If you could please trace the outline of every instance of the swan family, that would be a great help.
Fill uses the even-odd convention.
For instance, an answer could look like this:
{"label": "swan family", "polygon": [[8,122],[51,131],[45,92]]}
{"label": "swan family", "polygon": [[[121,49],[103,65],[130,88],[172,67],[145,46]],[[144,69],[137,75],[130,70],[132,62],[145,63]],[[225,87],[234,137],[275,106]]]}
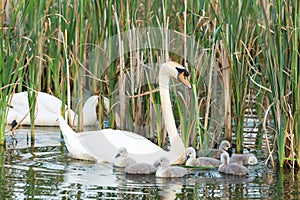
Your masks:
{"label": "swan family", "polygon": [[[59,99],[49,94],[41,92],[37,92],[37,103],[35,117],[35,124],[43,126],[59,126],[64,138],[67,149],[72,157],[78,159],[112,163],[116,167],[121,167],[125,169],[125,173],[130,174],[154,174],[158,177],[184,177],[189,172],[186,168],[179,166],[172,166],[175,164],[185,164],[187,166],[207,166],[216,167],[222,173],[234,175],[246,175],[249,171],[244,165],[253,165],[257,164],[257,159],[253,154],[243,155],[234,155],[230,158],[227,152],[231,145],[228,141],[222,141],[218,149],[201,150],[197,152],[192,146],[186,149],[180,135],[178,134],[172,110],[169,89],[169,83],[171,79],[176,79],[182,82],[186,87],[191,88],[189,81],[189,73],[184,67],[175,62],[166,62],[161,65],[159,72],[159,89],[161,101],[163,119],[168,136],[170,146],[168,151],[163,149],[146,138],[131,132],[120,130],[105,129],[94,131],[88,131],[77,133],[71,128],[61,114],[62,101]],[[30,122],[27,92],[15,93],[11,98],[7,116],[7,122],[12,123],[15,119],[18,123],[29,126]],[[98,103],[98,96],[91,96],[85,103],[83,109],[83,115],[84,125],[95,125],[97,118],[96,111],[96,107]],[[74,125],[77,125],[77,115],[71,109],[70,116],[74,121]]]}

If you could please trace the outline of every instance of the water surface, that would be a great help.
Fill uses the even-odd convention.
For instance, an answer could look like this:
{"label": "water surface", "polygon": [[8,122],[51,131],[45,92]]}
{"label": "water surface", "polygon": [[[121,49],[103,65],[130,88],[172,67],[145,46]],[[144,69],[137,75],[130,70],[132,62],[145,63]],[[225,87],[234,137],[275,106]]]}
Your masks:
{"label": "water surface", "polygon": [[0,172],[1,178],[0,195],[0,199],[177,199],[279,199],[300,199],[298,180],[299,173],[294,171],[272,170],[272,168],[264,168],[265,157],[262,152],[258,152],[259,164],[255,166],[249,166],[250,173],[245,177],[230,176],[219,173],[216,169],[210,170],[201,170],[189,169],[189,173],[186,177],[169,179],[157,178],[153,175],[142,176],[132,175],[127,177],[122,169],[115,169],[111,164],[105,163],[97,163],[85,161],[75,160],[70,157],[58,128],[38,127],[36,130],[36,138],[33,146],[28,139],[29,129],[20,129],[16,131],[17,143],[8,136],[6,149],[0,149]]}

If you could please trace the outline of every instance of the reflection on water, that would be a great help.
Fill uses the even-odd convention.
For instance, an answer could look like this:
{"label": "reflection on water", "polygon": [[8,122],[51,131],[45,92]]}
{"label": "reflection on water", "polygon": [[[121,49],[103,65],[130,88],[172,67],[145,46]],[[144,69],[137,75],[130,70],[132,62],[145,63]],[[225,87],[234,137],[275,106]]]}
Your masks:
{"label": "reflection on water", "polygon": [[97,199],[198,199],[269,199],[273,198],[280,199],[299,199],[298,172],[280,170],[276,171],[264,167],[264,160],[260,158],[258,166],[249,166],[250,174],[245,177],[232,176],[221,174],[216,170],[203,170],[189,169],[189,173],[186,177],[169,179],[157,178],[153,175],[125,175],[122,169],[113,168],[111,164],[105,163],[96,163],[71,159],[69,156],[58,128],[40,128],[36,130],[36,140],[33,147],[27,140],[27,132],[30,131],[25,129],[16,131],[17,143],[7,136],[7,149],[0,148],[0,199]]}

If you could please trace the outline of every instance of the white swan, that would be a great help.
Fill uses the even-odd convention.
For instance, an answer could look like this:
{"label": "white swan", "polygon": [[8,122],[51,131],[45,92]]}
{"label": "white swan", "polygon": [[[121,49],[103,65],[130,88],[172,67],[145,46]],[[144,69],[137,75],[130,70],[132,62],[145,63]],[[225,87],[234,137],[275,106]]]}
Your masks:
{"label": "white swan", "polygon": [[236,163],[244,165],[256,165],[258,162],[257,157],[256,159],[255,155],[251,154],[233,154],[230,159],[229,162],[232,163]]}
{"label": "white swan", "polygon": [[229,154],[226,152],[225,152],[221,154],[221,160],[222,164],[220,165],[218,170],[223,173],[227,174],[236,175],[245,175],[249,173],[249,171],[245,166],[235,163],[229,163]]}
{"label": "white swan", "polygon": [[186,161],[185,165],[188,166],[198,166],[211,167],[209,166],[215,167],[219,167],[220,163],[221,164],[220,160],[214,158],[206,157],[200,157],[196,158],[196,152],[194,148],[192,147],[188,147],[186,150]]}
{"label": "white swan", "polygon": [[129,157],[128,156],[128,152],[126,148],[122,147],[123,148],[120,148],[117,155],[116,155],[113,163],[115,167],[119,167],[124,168],[128,166],[136,163],[137,162],[133,159]]}
{"label": "white swan", "polygon": [[167,157],[162,156],[160,159],[155,162],[154,166],[157,168],[156,173],[156,177],[169,178],[183,177],[184,176],[187,174],[187,169],[179,166],[170,166],[170,163]]}
{"label": "white swan", "polygon": [[181,137],[178,133],[176,127],[171,104],[169,92],[169,82],[171,78],[177,78],[188,87],[190,88],[191,86],[188,80],[189,74],[185,68],[176,62],[168,62],[161,65],[159,72],[159,87],[161,100],[162,112],[170,143],[170,150],[166,151],[144,137],[131,132],[123,131],[119,130],[105,129],[97,131],[92,131],[76,133],[72,130],[61,116],[58,116],[59,125],[65,140],[68,150],[73,158],[88,160],[96,160],[99,162],[112,162],[120,147],[125,147],[128,152],[128,156],[132,158],[139,163],[144,163],[153,164],[160,156],[166,156],[172,164],[182,164],[185,160],[185,148]]}
{"label": "white swan", "polygon": [[197,157],[211,157],[213,158],[220,159],[220,155],[224,152],[228,151],[228,150],[231,146],[231,145],[227,140],[223,140],[220,144],[218,149],[209,149],[208,151],[206,150],[201,150],[197,151]]}
{"label": "white swan", "polygon": [[[46,93],[42,92],[38,92],[37,97],[36,95],[37,101],[35,119],[34,123],[38,126],[58,126],[57,117],[61,112],[62,101],[56,97]],[[19,123],[23,125],[30,125],[30,121],[29,106],[27,92],[19,92],[21,93],[16,93],[11,96],[11,100],[7,115],[7,123],[10,124],[15,120]],[[98,103],[98,96],[95,95],[88,98],[84,105],[83,110],[83,126],[95,125],[97,118],[96,107]],[[78,122],[77,118],[79,117],[73,112],[75,111],[70,110],[70,116],[73,121],[73,123],[76,127]]]}

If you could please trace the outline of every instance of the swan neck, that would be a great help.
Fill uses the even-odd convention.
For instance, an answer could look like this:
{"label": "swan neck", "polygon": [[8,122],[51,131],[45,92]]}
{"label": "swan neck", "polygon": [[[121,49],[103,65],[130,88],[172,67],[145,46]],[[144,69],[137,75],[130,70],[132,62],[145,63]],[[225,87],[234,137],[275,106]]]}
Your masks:
{"label": "swan neck", "polygon": [[96,106],[96,105],[94,101],[93,97],[90,97],[85,103],[83,107],[83,121],[84,125],[94,125],[97,119]]}
{"label": "swan neck", "polygon": [[163,119],[164,119],[165,126],[170,138],[170,142],[174,141],[175,139],[178,135],[176,127],[175,120],[173,115],[171,101],[170,102],[169,84],[170,78],[167,76],[161,75],[160,73],[159,80],[159,85],[161,102]]}
{"label": "swan neck", "polygon": [[174,156],[173,159],[172,164],[182,164],[185,160],[185,147],[182,140],[181,136],[178,134],[172,110],[172,106],[170,98],[169,88],[170,76],[172,76],[169,70],[169,66],[165,65],[162,65],[159,72],[159,86],[161,102],[162,112],[163,117],[166,129],[169,137],[170,143],[170,153]]}

